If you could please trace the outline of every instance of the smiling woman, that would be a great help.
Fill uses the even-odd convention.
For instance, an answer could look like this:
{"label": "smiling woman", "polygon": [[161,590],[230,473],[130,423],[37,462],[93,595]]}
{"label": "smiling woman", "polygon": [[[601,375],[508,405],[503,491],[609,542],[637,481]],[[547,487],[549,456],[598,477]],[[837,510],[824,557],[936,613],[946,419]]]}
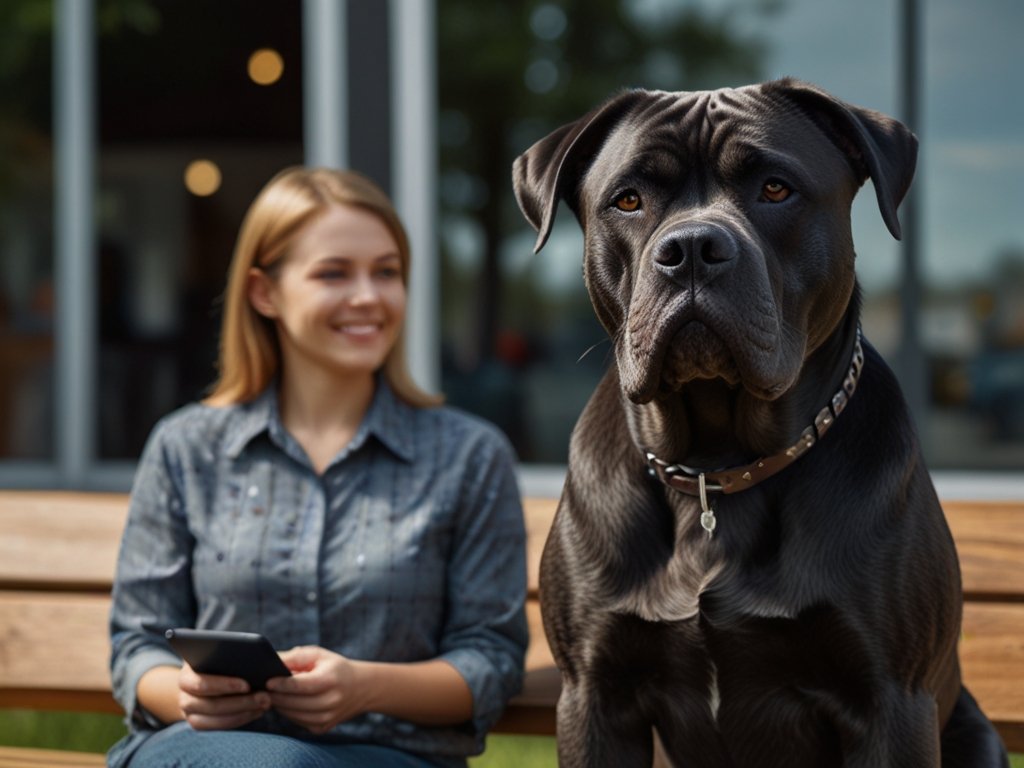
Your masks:
{"label": "smiling woman", "polygon": [[[109,753],[112,766],[169,764],[186,752],[197,764],[220,764],[229,756],[243,765],[351,765],[464,767],[521,683],[526,642],[524,528],[511,447],[494,426],[450,408],[412,384],[402,346],[410,252],[404,229],[386,195],[359,173],[295,166],[276,175],[256,198],[243,221],[229,277],[221,339],[220,378],[208,400],[178,409],[155,427],[138,468],[112,597],[112,677],[115,696],[128,714],[132,732]],[[162,633],[169,627],[257,632],[272,641],[291,673],[255,693],[239,678],[194,671],[173,652]]]}
{"label": "smiling woman", "polygon": [[[248,288],[250,305],[275,324],[281,360],[281,420],[306,451],[318,473],[350,441],[374,393],[374,374],[383,365],[399,337],[405,316],[406,292],[398,247],[384,223],[374,214],[355,206],[331,204],[296,235],[286,254],[266,267],[253,267],[249,274]],[[336,402],[350,403],[349,414],[335,408],[340,420],[328,429],[322,415],[312,408],[313,402]]]}
{"label": "smiling woman", "polygon": [[[283,326],[282,311],[304,313],[301,301],[287,302],[290,292],[307,290],[333,312],[354,312],[336,304],[369,276],[371,285],[387,287],[387,291],[370,291],[369,298],[389,298],[377,308],[363,308],[365,298],[357,295],[354,315],[373,314],[385,315],[401,309],[388,328],[394,334],[383,358],[384,374],[399,397],[414,405],[436,405],[440,400],[420,390],[412,380],[405,363],[402,326],[409,269],[409,243],[403,227],[388,199],[372,182],[357,173],[295,167],[283,171],[270,181],[253,203],[243,223],[229,277],[221,342],[220,377],[207,403],[215,406],[253,398],[268,385],[297,329],[290,336],[284,323],[286,341],[276,333]],[[339,315],[331,313],[329,327],[337,327]]]}

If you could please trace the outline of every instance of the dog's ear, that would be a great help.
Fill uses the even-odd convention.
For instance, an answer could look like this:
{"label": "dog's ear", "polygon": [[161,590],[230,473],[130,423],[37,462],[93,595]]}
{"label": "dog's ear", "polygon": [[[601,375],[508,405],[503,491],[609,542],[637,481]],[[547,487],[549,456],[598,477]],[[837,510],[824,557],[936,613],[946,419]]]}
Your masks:
{"label": "dog's ear", "polygon": [[533,252],[539,252],[549,238],[559,201],[564,198],[576,212],[578,186],[588,167],[612,129],[633,106],[648,94],[642,90],[630,90],[620,94],[581,118],[558,129],[536,143],[513,162],[513,187],[519,206],[527,220],[539,233]]}
{"label": "dog's ear", "polygon": [[859,171],[861,183],[869,177],[872,181],[883,220],[896,239],[901,239],[901,228],[896,211],[909,188],[915,171],[918,143],[914,134],[902,123],[881,113],[847,104],[815,86],[793,79],[785,79],[768,84],[765,88],[776,90],[803,108],[808,116],[815,120],[848,156]]}

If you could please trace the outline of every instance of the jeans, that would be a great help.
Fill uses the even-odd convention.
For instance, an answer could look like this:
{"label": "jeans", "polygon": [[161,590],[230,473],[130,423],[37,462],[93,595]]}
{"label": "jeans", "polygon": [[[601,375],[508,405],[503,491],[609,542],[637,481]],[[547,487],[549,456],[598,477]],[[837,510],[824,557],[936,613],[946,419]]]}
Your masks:
{"label": "jeans", "polygon": [[435,768],[439,765],[451,765],[450,760],[434,762],[423,757],[388,747],[364,744],[340,744],[306,741],[287,736],[247,731],[196,731],[182,721],[160,731],[148,739],[131,759],[130,768]]}

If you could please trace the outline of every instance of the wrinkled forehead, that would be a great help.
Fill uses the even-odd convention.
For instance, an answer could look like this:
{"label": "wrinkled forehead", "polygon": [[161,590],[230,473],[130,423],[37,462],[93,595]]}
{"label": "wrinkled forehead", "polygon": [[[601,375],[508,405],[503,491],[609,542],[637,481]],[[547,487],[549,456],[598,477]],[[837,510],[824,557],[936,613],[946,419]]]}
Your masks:
{"label": "wrinkled forehead", "polygon": [[712,91],[678,92],[653,91],[610,132],[595,160],[591,171],[607,176],[628,165],[640,172],[656,173],[701,161],[727,159],[758,153],[784,155],[830,165],[845,162],[825,134],[803,111],[783,97],[763,90],[760,86],[748,86],[736,89],[726,88]]}
{"label": "wrinkled forehead", "polygon": [[611,144],[621,151],[637,150],[641,145],[646,149],[654,149],[662,146],[668,149],[692,148],[736,132],[756,130],[777,110],[776,104],[755,88],[747,87],[738,89],[721,89],[713,91],[680,92],[652,91],[645,93],[646,98],[626,116],[611,132],[606,148]]}

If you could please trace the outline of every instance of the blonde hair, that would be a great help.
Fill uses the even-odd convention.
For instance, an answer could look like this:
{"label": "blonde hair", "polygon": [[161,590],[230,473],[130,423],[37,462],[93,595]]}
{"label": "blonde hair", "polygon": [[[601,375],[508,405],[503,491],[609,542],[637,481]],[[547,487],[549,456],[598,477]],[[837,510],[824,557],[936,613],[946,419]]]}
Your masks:
{"label": "blonde hair", "polygon": [[[264,391],[277,374],[281,363],[276,327],[272,322],[258,313],[249,301],[247,285],[249,272],[254,266],[266,270],[281,262],[298,233],[312,220],[333,205],[356,206],[376,215],[388,229],[398,247],[403,285],[409,286],[410,248],[405,230],[390,200],[376,184],[357,172],[296,166],[285,169],[271,179],[253,201],[242,223],[230,268],[225,297],[218,366],[219,376],[204,403],[221,406],[251,401]],[[408,404],[419,407],[439,405],[443,398],[425,392],[415,384],[406,366],[404,327],[382,366],[382,372],[395,394]]]}

